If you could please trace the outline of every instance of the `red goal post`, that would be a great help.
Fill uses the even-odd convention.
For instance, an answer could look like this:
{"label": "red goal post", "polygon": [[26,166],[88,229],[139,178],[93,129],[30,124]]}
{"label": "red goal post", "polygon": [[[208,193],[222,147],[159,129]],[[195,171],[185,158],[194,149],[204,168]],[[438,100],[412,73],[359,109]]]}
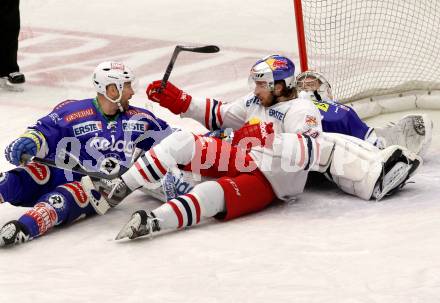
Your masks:
{"label": "red goal post", "polygon": [[300,62],[301,70],[313,69],[323,73],[332,85],[334,95],[343,103],[361,100],[365,103],[378,100],[379,96],[387,96],[382,99],[401,97],[393,111],[407,109],[410,102],[412,107],[440,108],[440,97],[436,91],[440,89],[440,1],[426,0],[294,0]]}

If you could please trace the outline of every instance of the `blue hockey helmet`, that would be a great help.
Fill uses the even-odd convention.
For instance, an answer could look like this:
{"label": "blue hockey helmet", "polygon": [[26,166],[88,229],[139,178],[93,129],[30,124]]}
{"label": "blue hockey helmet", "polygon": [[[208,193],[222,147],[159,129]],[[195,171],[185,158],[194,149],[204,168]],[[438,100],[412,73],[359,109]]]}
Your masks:
{"label": "blue hockey helmet", "polygon": [[288,89],[295,87],[295,66],[293,62],[286,57],[279,55],[269,55],[257,61],[252,67],[250,71],[249,83],[252,87],[257,81],[266,82],[270,90],[273,91],[275,86],[275,81],[284,81]]}

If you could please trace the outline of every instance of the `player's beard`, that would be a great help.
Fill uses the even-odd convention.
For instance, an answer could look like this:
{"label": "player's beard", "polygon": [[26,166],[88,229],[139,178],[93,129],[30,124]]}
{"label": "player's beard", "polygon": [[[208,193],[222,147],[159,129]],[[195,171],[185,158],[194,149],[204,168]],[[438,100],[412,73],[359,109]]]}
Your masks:
{"label": "player's beard", "polygon": [[271,94],[267,96],[263,99],[260,98],[260,103],[265,107],[269,107],[277,103],[276,98],[272,92]]}

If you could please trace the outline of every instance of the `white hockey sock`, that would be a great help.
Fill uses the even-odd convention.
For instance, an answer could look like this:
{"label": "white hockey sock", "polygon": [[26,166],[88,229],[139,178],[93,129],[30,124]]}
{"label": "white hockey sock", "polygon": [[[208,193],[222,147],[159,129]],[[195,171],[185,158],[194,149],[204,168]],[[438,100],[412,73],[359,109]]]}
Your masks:
{"label": "white hockey sock", "polygon": [[170,135],[161,142],[138,159],[134,164],[122,177],[127,186],[132,190],[134,190],[142,186],[149,188],[156,188],[160,186],[160,181],[162,178],[170,168],[178,164],[188,164],[192,159],[195,149],[195,141],[194,136],[191,132],[180,131]]}
{"label": "white hockey sock", "polygon": [[189,193],[178,197],[169,201],[158,208],[152,211],[159,220],[161,229],[175,229],[198,224],[202,218],[212,217],[221,212],[225,212],[225,205],[224,192],[220,184],[215,181],[207,181],[195,186],[193,190]]}

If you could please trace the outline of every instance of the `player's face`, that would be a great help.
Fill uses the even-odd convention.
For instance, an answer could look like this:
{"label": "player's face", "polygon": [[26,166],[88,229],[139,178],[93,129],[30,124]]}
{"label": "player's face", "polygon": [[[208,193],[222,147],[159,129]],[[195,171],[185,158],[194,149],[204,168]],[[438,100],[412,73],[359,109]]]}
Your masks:
{"label": "player's face", "polygon": [[317,78],[310,76],[306,76],[305,78],[298,80],[298,89],[302,91],[316,91],[320,89],[321,83]]}
{"label": "player's face", "polygon": [[264,81],[255,81],[254,95],[258,97],[260,101],[262,106],[268,107],[272,105],[274,97],[272,92],[269,87],[268,83]]}
{"label": "player's face", "polygon": [[125,111],[127,109],[129,104],[129,100],[131,99],[134,94],[134,90],[132,86],[131,82],[125,82],[124,85],[122,92],[121,103]]}

